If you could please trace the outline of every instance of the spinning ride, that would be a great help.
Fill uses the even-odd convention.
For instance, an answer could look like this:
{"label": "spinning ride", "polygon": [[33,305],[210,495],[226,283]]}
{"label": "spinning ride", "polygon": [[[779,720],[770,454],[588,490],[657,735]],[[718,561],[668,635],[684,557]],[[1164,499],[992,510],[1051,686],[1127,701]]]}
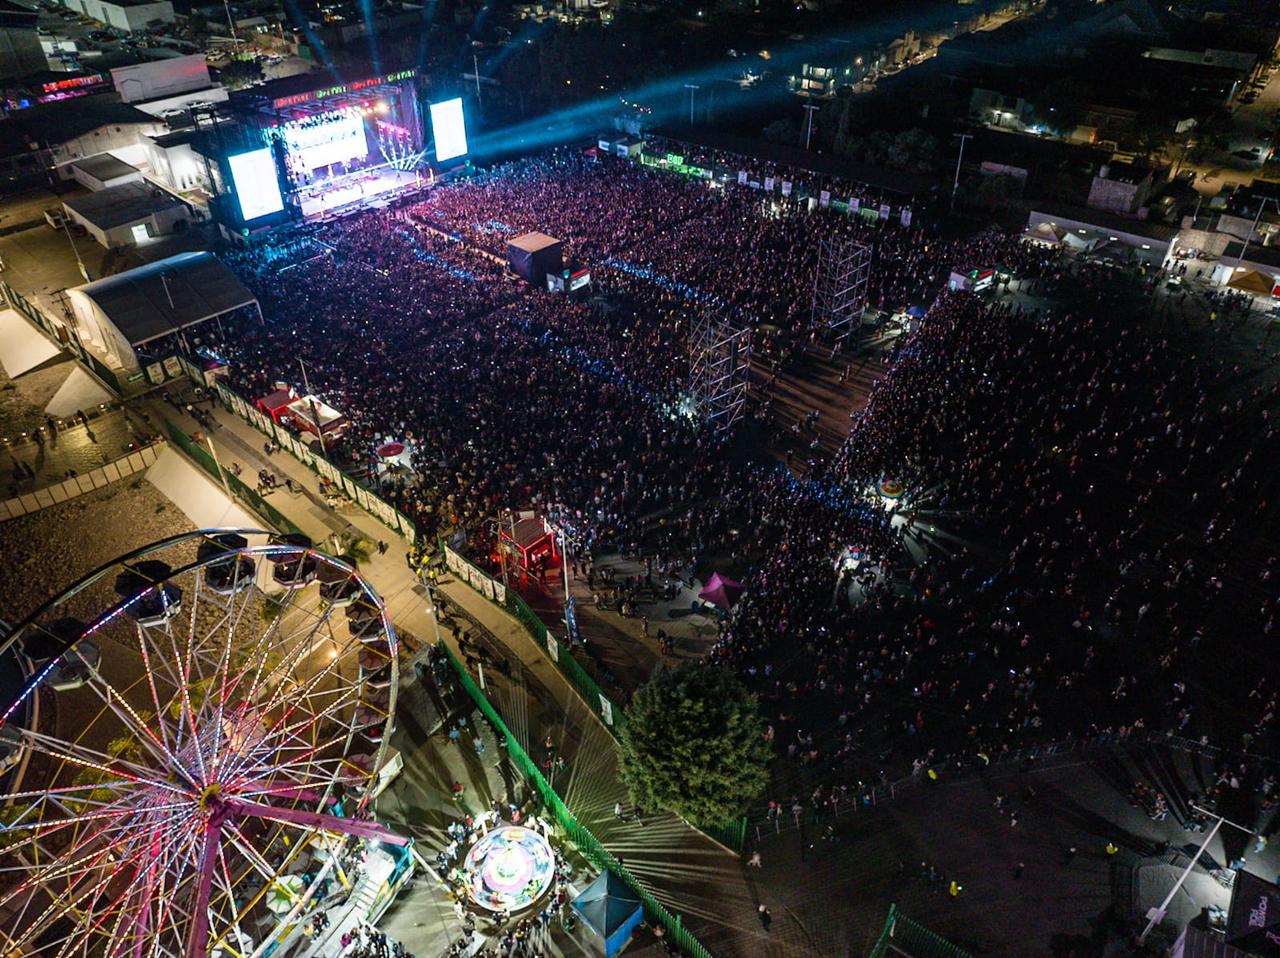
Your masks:
{"label": "spinning ride", "polygon": [[[0,704],[2,733],[21,749],[21,760],[0,781],[0,937],[5,953],[47,956],[257,956],[292,945],[320,891],[349,884],[341,866],[343,846],[353,837],[403,846],[408,840],[363,818],[391,730],[397,680],[396,637],[381,601],[350,564],[315,551],[302,537],[282,539],[256,530],[211,530],[176,536],[122,557],[76,583],[0,641],[0,651],[19,650],[34,668],[20,696]],[[78,671],[82,685],[55,693],[43,686],[49,674]],[[93,645],[102,655],[80,654]]]}
{"label": "spinning ride", "polygon": [[468,895],[479,907],[496,912],[504,910],[514,915],[536,904],[551,886],[555,876],[555,860],[553,851],[545,838],[534,830],[518,826],[506,826],[488,833],[473,844],[466,856],[462,869]]}

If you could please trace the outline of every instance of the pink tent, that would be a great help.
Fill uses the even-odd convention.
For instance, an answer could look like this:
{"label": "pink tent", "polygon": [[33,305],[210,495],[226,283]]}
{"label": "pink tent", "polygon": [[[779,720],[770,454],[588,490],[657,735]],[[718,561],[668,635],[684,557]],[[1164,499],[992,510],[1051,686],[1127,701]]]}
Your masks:
{"label": "pink tent", "polygon": [[744,589],[742,584],[733,580],[723,577],[718,573],[714,573],[706,585],[699,593],[699,598],[722,609],[728,610],[736,604]]}

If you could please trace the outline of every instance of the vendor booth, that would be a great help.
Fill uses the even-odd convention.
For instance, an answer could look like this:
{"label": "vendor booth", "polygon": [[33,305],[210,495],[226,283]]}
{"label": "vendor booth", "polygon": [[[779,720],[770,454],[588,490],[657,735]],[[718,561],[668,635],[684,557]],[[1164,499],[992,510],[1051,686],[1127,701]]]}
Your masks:
{"label": "vendor booth", "polygon": [[316,397],[309,395],[295,399],[287,405],[287,411],[299,430],[327,440],[339,439],[349,422],[345,415]]}
{"label": "vendor booth", "polygon": [[290,388],[282,387],[271,393],[256,400],[257,408],[264,414],[270,416],[277,425],[281,425],[283,418],[289,415],[288,405],[297,399],[297,393]]}
{"label": "vendor booth", "polygon": [[530,571],[539,562],[545,563],[557,557],[554,539],[543,520],[531,513],[526,513],[500,526],[500,539],[514,557],[518,568],[522,572]]}
{"label": "vendor booth", "polygon": [[643,908],[639,897],[624,880],[611,871],[605,871],[572,902],[572,908],[581,919],[602,941],[604,958],[610,958],[620,952],[630,940],[634,929],[643,921]]}

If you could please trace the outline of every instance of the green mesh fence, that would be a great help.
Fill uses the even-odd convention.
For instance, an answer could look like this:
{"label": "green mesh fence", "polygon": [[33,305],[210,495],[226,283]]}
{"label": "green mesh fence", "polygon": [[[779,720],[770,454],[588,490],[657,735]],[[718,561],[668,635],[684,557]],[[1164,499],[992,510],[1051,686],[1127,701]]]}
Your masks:
{"label": "green mesh fence", "polygon": [[460,683],[504,742],[512,763],[539,794],[545,807],[564,830],[568,838],[595,867],[613,872],[624,880],[641,900],[648,920],[664,929],[668,940],[691,958],[711,958],[710,952],[684,927],[680,916],[672,913],[654,898],[572,813],[548,782],[493,706],[446,644],[442,641],[437,645],[447,657]]}
{"label": "green mesh fence", "polygon": [[[546,625],[518,594],[507,587],[503,607],[521,623],[534,641],[546,654],[588,707],[616,739],[626,722],[626,712],[614,702],[582,667],[570,652],[554,639]],[[744,850],[748,824],[747,816],[721,826],[692,825],[734,853],[740,854]],[[459,580],[471,584],[468,576],[458,576]],[[442,539],[437,544],[443,553],[444,544]],[[459,559],[471,567],[465,558],[458,554]]]}
{"label": "green mesh fence", "polygon": [[884,926],[868,958],[882,958],[891,952],[898,952],[913,958],[971,958],[969,953],[899,913],[895,904],[891,904]]}
{"label": "green mesh fence", "polygon": [[219,473],[219,468],[208,451],[172,422],[165,418],[165,424],[170,440],[207,472],[217,481],[225,481],[232,496],[249,509],[262,517],[279,532],[302,534],[302,530],[237,477],[223,468]]}

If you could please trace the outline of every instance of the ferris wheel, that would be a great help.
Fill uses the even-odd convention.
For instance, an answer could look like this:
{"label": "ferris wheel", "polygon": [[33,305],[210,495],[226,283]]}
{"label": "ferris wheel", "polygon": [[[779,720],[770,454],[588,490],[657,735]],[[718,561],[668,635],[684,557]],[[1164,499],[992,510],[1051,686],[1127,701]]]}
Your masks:
{"label": "ferris wheel", "polygon": [[30,670],[20,694],[0,704],[0,737],[9,745],[10,765],[0,778],[0,952],[10,955],[152,958],[171,956],[252,958],[299,944],[305,914],[324,897],[354,891],[360,867],[349,868],[360,839],[403,847],[409,842],[366,817],[391,732],[398,678],[397,639],[381,600],[349,562],[317,552],[304,537],[282,537],[254,530],[206,530],[169,538],[116,560],[74,584],[0,641],[0,653],[15,654]]}

